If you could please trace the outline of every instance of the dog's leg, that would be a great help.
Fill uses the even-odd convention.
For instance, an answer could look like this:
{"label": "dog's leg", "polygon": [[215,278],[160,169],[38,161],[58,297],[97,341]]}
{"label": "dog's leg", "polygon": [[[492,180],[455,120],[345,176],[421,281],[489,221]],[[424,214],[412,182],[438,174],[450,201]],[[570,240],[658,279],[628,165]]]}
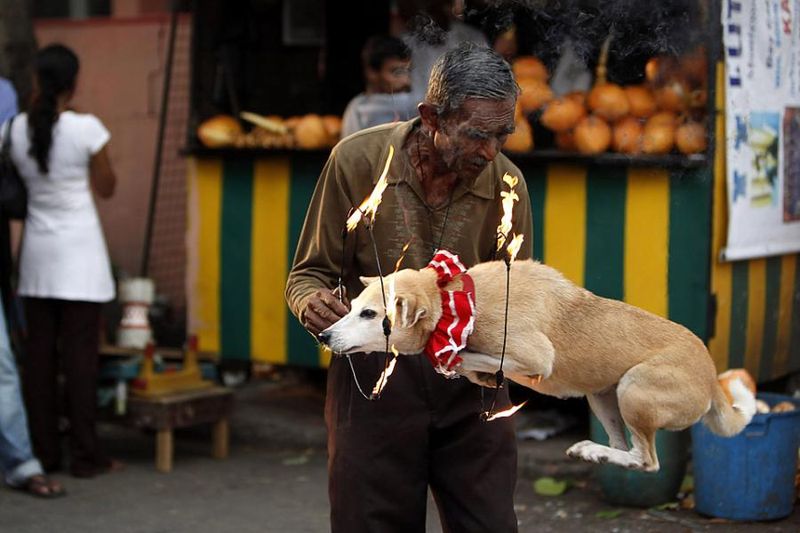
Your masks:
{"label": "dog's leg", "polygon": [[632,431],[633,448],[629,451],[615,449],[586,440],[575,444],[566,451],[568,456],[600,464],[609,463],[630,469],[656,473],[659,469],[658,462],[651,450],[654,449],[654,433],[647,435]]}
{"label": "dog's leg", "polygon": [[593,462],[614,464],[627,468],[649,472],[658,472],[659,466],[655,445],[655,434],[659,422],[653,422],[654,414],[657,414],[658,406],[647,400],[658,394],[658,389],[641,389],[635,378],[643,378],[630,371],[620,380],[617,398],[620,414],[625,424],[631,431],[633,448],[628,452],[600,445],[588,440],[577,443],[567,450],[567,455]]}
{"label": "dog's leg", "polygon": [[[459,353],[463,361],[456,370],[457,373],[465,377],[470,381],[479,385],[492,388],[496,386],[495,375],[500,366],[500,359],[486,354],[475,352],[465,351]],[[530,386],[531,379],[522,373],[520,365],[510,358],[506,358],[503,363],[504,374],[510,379],[525,386]]]}
{"label": "dog's leg", "polygon": [[625,428],[619,408],[616,385],[614,387],[606,391],[600,393],[587,395],[587,399],[592,410],[602,425],[609,437],[610,447],[628,452],[628,446],[626,441],[624,429]]}

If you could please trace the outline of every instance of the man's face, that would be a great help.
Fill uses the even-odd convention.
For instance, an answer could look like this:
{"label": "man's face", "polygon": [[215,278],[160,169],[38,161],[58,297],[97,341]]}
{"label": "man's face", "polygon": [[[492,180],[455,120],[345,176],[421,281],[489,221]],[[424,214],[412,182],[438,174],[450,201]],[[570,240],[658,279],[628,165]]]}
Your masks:
{"label": "man's face", "polygon": [[406,92],[410,91],[410,78],[409,71],[410,61],[397,58],[389,58],[383,62],[382,66],[378,74],[378,92],[391,94],[401,92]]}
{"label": "man's face", "polygon": [[440,157],[450,171],[455,172],[458,178],[471,179],[480,174],[497,155],[509,134],[513,133],[515,128],[514,115],[515,99],[495,100],[473,98],[466,100],[459,110],[439,118],[434,143]]}

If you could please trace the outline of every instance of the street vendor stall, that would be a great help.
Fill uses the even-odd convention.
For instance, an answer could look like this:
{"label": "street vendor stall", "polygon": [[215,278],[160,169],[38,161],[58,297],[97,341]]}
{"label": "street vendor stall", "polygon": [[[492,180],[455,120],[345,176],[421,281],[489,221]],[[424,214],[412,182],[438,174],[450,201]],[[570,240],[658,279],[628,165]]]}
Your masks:
{"label": "street vendor stall", "polygon": [[[707,343],[718,368],[745,367],[762,382],[800,370],[800,269],[796,268],[799,247],[759,253],[733,262],[729,253],[727,175],[725,71],[721,29],[721,2],[714,0],[671,2],[649,18],[597,7],[599,2],[573,2],[576,8],[605,22],[605,34],[578,16],[570,33],[574,51],[586,57],[585,71],[625,88],[635,85],[656,93],[689,76],[685,59],[692,54],[695,79],[680,87],[678,106],[691,97],[679,118],[710,130],[709,144],[701,134],[700,145],[648,150],[624,149],[612,138],[599,149],[562,145],[557,129],[544,126],[543,114],[554,94],[520,115],[534,138],[506,148],[526,179],[534,213],[534,256],[599,295],[620,299],[683,324]],[[343,51],[334,41],[345,32],[350,40],[388,30],[389,6],[371,8],[373,32],[346,20],[329,4],[325,21],[298,28],[289,2],[265,2],[270,8],[256,14],[267,27],[263,32],[238,34],[229,27],[237,9],[228,7],[224,14],[204,12],[205,3],[197,3],[194,19],[205,31],[195,31],[192,118],[187,154],[189,158],[189,273],[187,292],[190,332],[199,336],[201,351],[218,352],[222,359],[326,367],[329,360],[289,312],[283,298],[285,281],[308,203],[333,141],[336,123],[324,113],[341,113],[342,102],[332,101],[316,77],[316,58],[321,49]],[[233,141],[204,140],[200,125],[220,113],[238,117],[243,110],[257,113],[255,121],[233,121]],[[514,12],[511,17],[520,52],[532,34],[548,26],[540,14]],[[671,93],[662,95],[650,115],[635,116],[633,127],[646,127],[645,117],[664,111]],[[669,21],[673,30],[681,29],[694,40],[668,42]],[[541,62],[554,74],[563,55]],[[521,82],[524,100],[536,91],[533,84]],[[595,118],[603,104],[582,103]],[[606,122],[617,125],[633,112],[628,110]],[[507,28],[487,32],[496,43]],[[664,79],[647,75],[647,68],[661,69]],[[633,46],[632,40],[650,38],[649,47]],[[797,12],[791,41],[798,45]],[[306,136],[297,137],[298,125],[305,121]],[[607,24],[609,17],[618,17],[615,31]],[[282,12],[282,28],[270,21]],[[800,242],[797,226],[786,231]],[[640,27],[649,19],[662,26]],[[602,126],[587,137],[602,137]],[[499,18],[474,15],[478,22]],[[334,69],[325,79],[342,76]],[[537,49],[548,48],[539,36]],[[343,63],[328,59],[328,68]]]}

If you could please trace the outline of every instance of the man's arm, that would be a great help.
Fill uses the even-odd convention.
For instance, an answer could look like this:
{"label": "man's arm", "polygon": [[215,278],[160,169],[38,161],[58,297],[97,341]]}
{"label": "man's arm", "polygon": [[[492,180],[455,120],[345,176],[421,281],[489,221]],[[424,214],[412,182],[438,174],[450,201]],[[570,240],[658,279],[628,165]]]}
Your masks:
{"label": "man's arm", "polygon": [[290,309],[306,328],[315,335],[342,317],[348,310],[333,292],[339,274],[342,250],[342,231],[351,202],[343,186],[336,164],[336,150],[334,149],[320,176],[309,206],[298,243],[292,268],[288,276],[285,296]]}

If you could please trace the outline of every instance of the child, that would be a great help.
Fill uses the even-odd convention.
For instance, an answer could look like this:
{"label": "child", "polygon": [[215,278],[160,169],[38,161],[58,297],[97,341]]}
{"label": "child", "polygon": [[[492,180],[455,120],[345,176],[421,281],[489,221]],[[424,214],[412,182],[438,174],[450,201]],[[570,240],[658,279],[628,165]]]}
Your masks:
{"label": "child", "polygon": [[415,103],[409,99],[410,83],[409,71],[410,61],[410,51],[401,39],[388,36],[374,36],[367,41],[362,52],[362,57],[366,87],[365,91],[352,99],[348,105],[343,116],[342,138],[360,130],[385,123],[409,119],[416,115]]}

